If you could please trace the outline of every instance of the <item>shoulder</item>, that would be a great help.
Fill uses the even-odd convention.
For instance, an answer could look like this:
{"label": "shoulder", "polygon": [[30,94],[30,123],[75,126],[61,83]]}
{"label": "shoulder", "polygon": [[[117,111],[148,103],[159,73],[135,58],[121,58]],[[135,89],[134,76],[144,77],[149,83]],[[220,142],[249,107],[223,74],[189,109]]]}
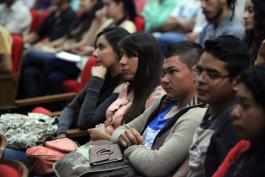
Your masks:
{"label": "shoulder", "polygon": [[125,29],[130,33],[132,33],[136,32],[136,28],[135,24],[131,21],[130,20],[126,20],[122,22],[119,26]]}
{"label": "shoulder", "polygon": [[114,89],[113,93],[120,93],[122,90],[127,89],[128,85],[128,83],[123,83],[119,85]]}
{"label": "shoulder", "polygon": [[187,121],[195,123],[199,125],[201,123],[204,116],[206,112],[207,108],[205,107],[195,107],[191,108],[178,119],[180,120],[176,122],[178,122]]}

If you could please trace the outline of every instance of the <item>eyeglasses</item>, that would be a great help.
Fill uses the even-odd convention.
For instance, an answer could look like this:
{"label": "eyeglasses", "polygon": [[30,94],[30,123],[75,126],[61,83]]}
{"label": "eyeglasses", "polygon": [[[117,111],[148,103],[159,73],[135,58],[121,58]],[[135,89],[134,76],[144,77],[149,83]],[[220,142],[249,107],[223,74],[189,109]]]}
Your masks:
{"label": "eyeglasses", "polygon": [[230,77],[229,73],[228,75],[223,75],[218,72],[214,70],[210,70],[204,69],[200,67],[197,67],[197,68],[193,70],[194,75],[195,73],[196,79],[200,77],[204,77],[206,79],[211,80],[215,80],[222,79]]}

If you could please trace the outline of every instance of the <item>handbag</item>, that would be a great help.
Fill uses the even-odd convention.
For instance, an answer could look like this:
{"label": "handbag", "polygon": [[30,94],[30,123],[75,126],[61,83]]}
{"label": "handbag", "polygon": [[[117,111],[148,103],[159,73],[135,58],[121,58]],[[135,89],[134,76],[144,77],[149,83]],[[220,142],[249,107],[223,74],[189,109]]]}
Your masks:
{"label": "handbag", "polygon": [[58,161],[60,159],[65,156],[65,154],[70,152],[74,150],[78,147],[76,143],[70,139],[66,138],[63,138],[54,140],[48,141],[47,141],[42,145],[44,146],[35,146],[28,149],[27,149],[26,153],[28,158],[30,170],[35,175],[46,175],[53,174],[54,172],[52,167],[54,162]]}
{"label": "handbag", "polygon": [[[61,159],[54,163],[53,168],[57,177],[82,177],[86,176],[93,177],[110,177],[114,176],[125,177],[136,176],[137,172],[133,169],[131,165],[127,159],[123,157],[123,153],[119,154],[120,149],[118,145],[110,141],[104,140],[95,141],[89,142],[82,146],[81,146],[76,150],[66,155]],[[107,150],[111,150],[113,148],[118,148],[117,154],[111,157],[111,153]],[[95,154],[98,152],[103,152],[103,156],[105,155],[104,152],[107,152],[107,157],[97,157],[98,155]],[[101,163],[92,165],[93,161],[94,160]],[[97,156],[93,158],[92,156]]]}

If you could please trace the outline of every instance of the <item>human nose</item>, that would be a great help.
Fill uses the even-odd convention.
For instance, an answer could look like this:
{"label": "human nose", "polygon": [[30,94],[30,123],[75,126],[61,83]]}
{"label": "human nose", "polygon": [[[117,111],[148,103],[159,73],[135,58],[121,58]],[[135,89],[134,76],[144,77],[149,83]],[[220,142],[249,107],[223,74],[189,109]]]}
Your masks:
{"label": "human nose", "polygon": [[163,84],[165,84],[169,83],[169,79],[167,74],[165,74],[161,76],[161,79],[160,79]]}
{"label": "human nose", "polygon": [[236,105],[231,113],[231,118],[234,120],[236,120],[240,118],[240,108],[241,110],[240,105]]}
{"label": "human nose", "polygon": [[98,57],[98,48],[96,48],[93,52],[93,54],[92,55],[96,57]]}
{"label": "human nose", "polygon": [[119,62],[121,66],[122,65],[126,65],[127,64],[127,60],[128,60],[126,56],[124,55],[123,54]]}

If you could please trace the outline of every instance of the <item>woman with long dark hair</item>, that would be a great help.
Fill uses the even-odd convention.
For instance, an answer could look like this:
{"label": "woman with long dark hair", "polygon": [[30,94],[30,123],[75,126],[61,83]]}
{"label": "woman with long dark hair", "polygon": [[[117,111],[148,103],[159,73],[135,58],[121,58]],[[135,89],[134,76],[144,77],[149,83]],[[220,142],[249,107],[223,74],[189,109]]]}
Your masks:
{"label": "woman with long dark hair", "polygon": [[237,88],[237,102],[235,107],[231,115],[232,119],[237,131],[239,136],[242,140],[230,151],[222,164],[214,175],[214,177],[263,177],[265,173],[265,138],[265,99],[264,101],[265,84],[264,80],[265,74],[265,65],[260,65],[247,70],[240,75],[239,84]]}
{"label": "woman with long dark hair", "polygon": [[256,60],[258,52],[259,49],[262,42],[265,38],[265,22],[264,18],[265,14],[265,1],[261,0],[246,0],[244,15],[244,24],[246,31],[246,42],[249,48],[250,56],[252,60],[252,64]]}
{"label": "woman with long dark hair", "polygon": [[155,98],[164,94],[163,89],[159,86],[160,70],[162,61],[161,58],[161,53],[159,45],[155,38],[151,34],[141,33],[136,33],[124,38],[120,41],[119,46],[121,57],[120,62],[121,72],[126,82],[119,87],[119,95],[118,99],[111,104],[106,113],[106,120],[104,124],[102,124],[94,129],[89,130],[91,139],[93,140],[106,139],[110,139],[113,131],[119,126],[124,123],[127,123],[131,121],[139,115],[144,112],[145,108],[149,106]]}

